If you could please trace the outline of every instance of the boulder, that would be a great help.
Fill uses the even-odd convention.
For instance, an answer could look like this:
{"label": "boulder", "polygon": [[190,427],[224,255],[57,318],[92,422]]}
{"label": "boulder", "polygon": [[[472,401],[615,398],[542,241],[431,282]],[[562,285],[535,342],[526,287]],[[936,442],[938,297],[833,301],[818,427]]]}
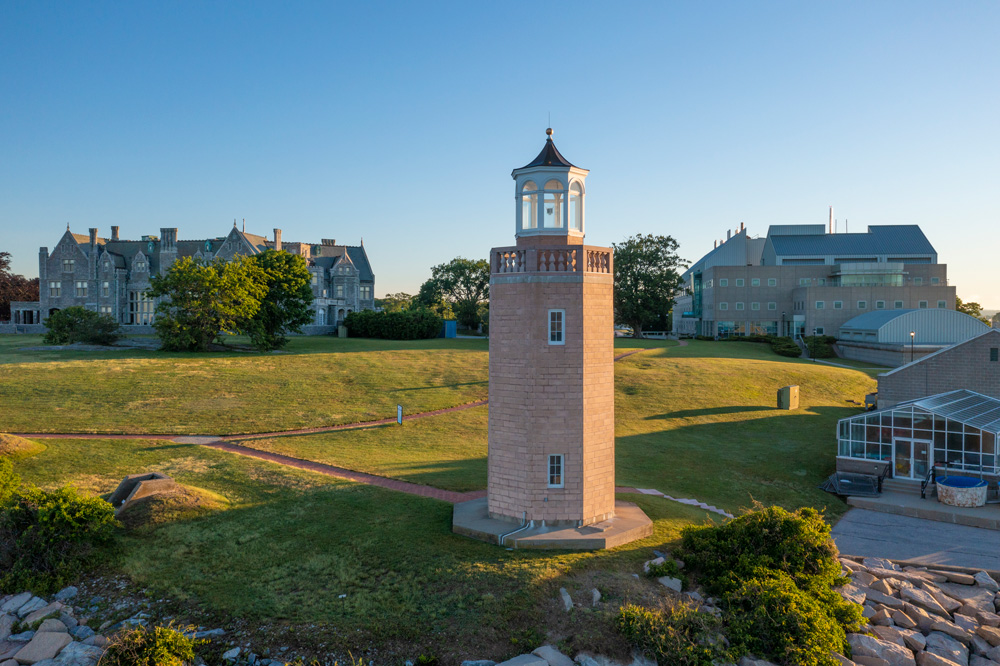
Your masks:
{"label": "boulder", "polygon": [[771,662],[765,660],[759,659],[749,656],[743,656],[738,663],[738,666],[777,666]]}
{"label": "boulder", "polygon": [[898,629],[899,632],[904,641],[905,645],[914,652],[923,651],[926,647],[926,639],[920,632],[908,629]]}
{"label": "boulder", "polygon": [[995,662],[991,660],[984,657],[977,655],[975,655],[970,658],[970,666],[1000,666]]}
{"label": "boulder", "polygon": [[78,593],[78,589],[74,586],[69,586],[64,588],[58,592],[54,595],[53,600],[58,601],[67,601],[71,599],[76,597]]}
{"label": "boulder", "polygon": [[58,619],[70,629],[74,628],[79,624],[77,620],[71,615],[64,611],[60,614]]}
{"label": "boulder", "polygon": [[677,592],[682,592],[682,581],[676,578],[666,576],[658,578],[658,582],[669,589],[673,590]]}
{"label": "boulder", "polygon": [[972,634],[953,623],[943,619],[939,619],[931,626],[931,630],[946,634],[968,647],[971,643]]}
{"label": "boulder", "polygon": [[987,611],[977,611],[975,617],[980,624],[992,627],[1000,627],[1000,615]]}
{"label": "boulder", "polygon": [[865,619],[869,620],[879,611],[874,606],[868,603],[865,603],[862,608],[862,615]]}
{"label": "boulder", "polygon": [[935,571],[935,573],[942,575],[950,582],[965,585],[975,585],[975,578],[971,575],[959,572],[943,571]]}
{"label": "boulder", "polygon": [[94,630],[87,626],[83,625],[80,625],[70,630],[70,634],[76,639],[82,641],[96,634]]}
{"label": "boulder", "polygon": [[889,666],[889,662],[887,660],[875,657],[865,656],[859,656],[854,658],[857,660],[853,662],[859,666]]}
{"label": "boulder", "polygon": [[20,594],[15,595],[10,598],[0,606],[0,612],[7,613],[15,613],[26,603],[32,598],[31,592],[25,592]]}
{"label": "boulder", "polygon": [[[976,586],[969,586],[950,583],[940,583],[936,586],[945,593],[955,599],[962,601],[965,606],[972,606],[982,610],[993,612],[995,609],[993,606],[993,599],[994,593],[984,587]],[[964,614],[970,614],[966,611]]]}
{"label": "boulder", "polygon": [[984,571],[981,571],[974,575],[974,578],[976,585],[996,593],[1000,590],[1000,586],[989,574]]}
{"label": "boulder", "polygon": [[37,633],[52,632],[63,632],[68,633],[68,630],[64,623],[57,619],[51,618],[43,621],[36,631]]}
{"label": "boulder", "polygon": [[550,666],[574,666],[573,660],[560,652],[557,648],[551,645],[544,645],[534,650],[532,654],[543,659]]}
{"label": "boulder", "polygon": [[97,634],[82,641],[85,645],[90,645],[100,647],[106,647],[109,641],[104,635]]}
{"label": "boulder", "polygon": [[65,647],[72,642],[69,634],[60,632],[45,632],[35,634],[31,641],[20,650],[14,657],[19,663],[31,665],[46,659],[52,659]]}
{"label": "boulder", "polygon": [[547,662],[542,658],[532,654],[522,654],[499,664],[499,666],[547,666]]}
{"label": "boulder", "polygon": [[[466,660],[461,662],[461,666],[495,666],[496,662],[489,660]],[[581,661],[581,666],[585,666],[584,665]],[[594,666],[596,666],[596,662],[594,662]]]}
{"label": "boulder", "polygon": [[848,584],[841,587],[837,588],[837,592],[845,599],[853,603],[860,605],[864,604],[866,597],[866,593],[863,588],[860,588],[852,584]]}
{"label": "boulder", "polygon": [[880,579],[865,571],[857,571],[851,573],[850,578],[853,584],[863,587],[870,587]]}
{"label": "boulder", "polygon": [[910,650],[897,644],[879,639],[863,634],[848,634],[847,638],[852,650],[852,658],[858,663],[858,657],[874,657],[885,660],[892,666],[913,666],[915,663],[913,655]]}
{"label": "boulder", "polygon": [[222,655],[223,660],[231,661],[235,661],[239,656],[241,651],[241,647],[236,647],[226,651]]}
{"label": "boulder", "polygon": [[[601,666],[601,664],[589,654],[585,652],[580,652],[582,653],[577,654],[574,660],[580,666]],[[464,662],[462,666],[465,666]]]}
{"label": "boulder", "polygon": [[916,655],[916,662],[918,666],[962,666],[964,665],[930,652],[921,652]]}
{"label": "boulder", "polygon": [[46,618],[50,616],[57,617],[62,611],[65,606],[59,602],[54,602],[49,604],[45,604],[41,607],[23,616],[22,621],[26,624],[30,624]]}
{"label": "boulder", "polygon": [[972,654],[987,655],[992,648],[987,641],[977,634],[974,634],[970,646],[970,650]]}
{"label": "boulder", "polygon": [[33,637],[35,632],[33,631],[26,631],[17,634],[13,634],[8,637],[8,641],[25,643],[30,641]]}
{"label": "boulder", "polygon": [[985,626],[980,626],[977,630],[977,634],[983,638],[993,646],[1000,646],[1000,628]]}
{"label": "boulder", "polygon": [[18,617],[24,619],[31,613],[46,606],[46,602],[42,599],[38,597],[33,597],[19,608],[17,612]]}
{"label": "boulder", "polygon": [[10,635],[15,623],[15,619],[14,615],[4,614],[0,616],[0,642],[5,641]]}
{"label": "boulder", "polygon": [[950,614],[942,607],[932,595],[924,590],[913,588],[908,588],[900,591],[900,595],[902,599],[933,614],[950,618]]}
{"label": "boulder", "polygon": [[657,557],[653,559],[648,561],[643,564],[643,570],[645,574],[649,574],[651,567],[657,566],[665,564],[665,557]]}
{"label": "boulder", "polygon": [[956,625],[969,632],[974,634],[980,623],[973,618],[959,613],[953,613],[953,620]]}
{"label": "boulder", "polygon": [[993,647],[985,653],[985,656],[990,659],[996,661],[1000,661],[1000,647]]}
{"label": "boulder", "polygon": [[888,626],[875,626],[871,629],[880,639],[905,647],[907,647],[899,631],[892,627]]}
{"label": "boulder", "polygon": [[869,620],[870,624],[886,627],[892,626],[893,624],[890,613],[886,608],[882,608]]}
{"label": "boulder", "polygon": [[567,612],[572,610],[574,606],[573,601],[567,590],[564,588],[560,588],[559,592],[564,608]]}
{"label": "boulder", "polygon": [[892,595],[895,590],[895,588],[888,583],[885,579],[877,579],[873,584],[869,585],[870,588],[879,592],[886,595]]}
{"label": "boulder", "polygon": [[79,642],[70,642],[59,654],[55,661],[61,666],[95,666],[105,651],[101,648],[93,646],[88,646]]}
{"label": "boulder", "polygon": [[882,558],[863,558],[862,563],[864,566],[870,570],[873,568],[891,571],[902,571],[902,568],[889,560]]}
{"label": "boulder", "polygon": [[592,599],[592,607],[595,607],[600,602],[602,597],[601,592],[597,588],[593,588],[591,593]]}
{"label": "boulder", "polygon": [[960,642],[942,632],[932,631],[926,637],[927,646],[926,651],[957,663],[963,666],[967,666],[969,658],[969,650]]}
{"label": "boulder", "polygon": [[832,652],[830,656],[841,666],[855,666],[856,662],[853,661],[836,652]]}
{"label": "boulder", "polygon": [[917,627],[917,623],[902,611],[898,610],[891,610],[890,616],[896,626],[908,629],[913,629]]}
{"label": "boulder", "polygon": [[963,603],[949,596],[936,586],[932,584],[924,584],[923,589],[933,596],[938,603],[949,613],[953,613],[963,607]]}
{"label": "boulder", "polygon": [[839,562],[845,567],[855,572],[860,571],[866,571],[866,567],[860,563],[850,559],[846,558],[839,558]]}
{"label": "boulder", "polygon": [[866,600],[877,603],[892,609],[902,609],[904,604],[903,600],[901,599],[871,588],[865,589],[866,595]]}

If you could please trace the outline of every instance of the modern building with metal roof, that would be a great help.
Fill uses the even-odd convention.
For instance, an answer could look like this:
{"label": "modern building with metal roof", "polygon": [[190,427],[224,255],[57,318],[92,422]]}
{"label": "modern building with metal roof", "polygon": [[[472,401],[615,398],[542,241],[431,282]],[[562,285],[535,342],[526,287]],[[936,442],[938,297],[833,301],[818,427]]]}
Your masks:
{"label": "modern building with metal roof", "polygon": [[841,419],[838,423],[838,471],[883,474],[889,467],[889,475],[895,478],[917,482],[927,478],[932,468],[937,468],[939,474],[958,473],[983,479],[995,484],[1000,471],[997,454],[1000,443],[1000,400],[964,388],[898,404],[892,407]]}
{"label": "modern building with metal roof", "polygon": [[955,310],[928,308],[926,309],[882,310],[859,315],[842,324],[837,334],[838,346],[844,357],[897,367],[955,344],[966,341],[991,329],[979,319]]}
{"label": "modern building with metal roof", "polygon": [[685,288],[675,302],[672,324],[675,334],[720,337],[767,334],[788,336],[837,335],[843,323],[867,312],[931,309],[955,310],[955,288],[948,285],[947,266],[938,262],[937,252],[917,225],[871,225],[862,233],[834,233],[832,224],[771,225],[765,237],[750,237],[744,225],[729,233],[682,275]]}

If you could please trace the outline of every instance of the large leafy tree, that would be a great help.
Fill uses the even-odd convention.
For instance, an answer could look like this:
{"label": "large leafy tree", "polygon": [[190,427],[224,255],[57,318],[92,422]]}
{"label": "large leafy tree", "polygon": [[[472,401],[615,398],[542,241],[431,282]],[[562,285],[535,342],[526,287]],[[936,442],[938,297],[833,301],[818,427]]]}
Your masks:
{"label": "large leafy tree", "polygon": [[238,256],[229,262],[218,258],[211,262],[185,257],[174,262],[164,274],[152,277],[148,296],[164,299],[157,305],[154,326],[164,348],[177,351],[206,351],[210,343],[223,333],[237,332],[257,313],[267,293],[264,271],[257,262],[247,257]]}
{"label": "large leafy tree", "polygon": [[11,301],[37,301],[39,297],[39,278],[29,279],[21,275],[10,272],[11,254],[7,252],[0,252],[0,321],[10,320],[10,305]]}
{"label": "large leafy tree", "polygon": [[963,302],[962,299],[956,296],[956,310],[974,317],[988,325],[991,324],[990,319],[984,316],[982,312],[982,306],[976,302]]}
{"label": "large leafy tree", "polygon": [[415,297],[404,292],[386,294],[384,299],[375,299],[376,306],[381,307],[383,312],[401,312],[409,309],[414,301]]}
{"label": "large leafy tree", "polygon": [[311,276],[304,258],[284,251],[268,250],[252,258],[262,272],[266,294],[260,301],[260,307],[242,328],[250,337],[255,348],[265,351],[282,348],[287,342],[286,332],[301,332],[301,328],[313,320],[312,308],[313,298],[311,286]]}
{"label": "large leafy tree", "polygon": [[432,278],[423,285],[417,299],[431,302],[430,307],[436,307],[432,304],[435,299],[442,299],[450,303],[456,318],[462,327],[472,329],[477,328],[481,321],[480,308],[488,301],[490,272],[488,260],[472,260],[459,257],[449,262],[432,267]]}
{"label": "large leafy tree", "polygon": [[674,299],[681,285],[680,270],[685,263],[677,254],[678,244],[671,236],[640,235],[629,238],[619,244],[613,244],[614,253],[614,307],[617,322],[632,326],[634,337],[641,337],[643,328],[664,320],[672,311]]}

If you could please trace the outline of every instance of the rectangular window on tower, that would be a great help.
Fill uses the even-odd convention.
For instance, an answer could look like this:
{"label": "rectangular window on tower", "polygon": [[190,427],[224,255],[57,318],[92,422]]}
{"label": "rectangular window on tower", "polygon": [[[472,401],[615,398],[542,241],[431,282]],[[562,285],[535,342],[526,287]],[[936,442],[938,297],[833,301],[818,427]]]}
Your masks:
{"label": "rectangular window on tower", "polygon": [[335,294],[337,298],[343,298],[344,296],[344,286],[345,285],[339,284],[335,286]]}
{"label": "rectangular window on tower", "polygon": [[553,488],[564,488],[564,472],[563,468],[564,458],[562,454],[548,455],[548,487]]}
{"label": "rectangular window on tower", "polygon": [[371,293],[372,287],[367,285],[361,285],[359,289],[360,289],[360,298],[363,300],[368,300],[372,298],[372,294]]}
{"label": "rectangular window on tower", "polygon": [[564,329],[565,321],[565,310],[549,310],[549,336],[548,340],[550,345],[565,345]]}

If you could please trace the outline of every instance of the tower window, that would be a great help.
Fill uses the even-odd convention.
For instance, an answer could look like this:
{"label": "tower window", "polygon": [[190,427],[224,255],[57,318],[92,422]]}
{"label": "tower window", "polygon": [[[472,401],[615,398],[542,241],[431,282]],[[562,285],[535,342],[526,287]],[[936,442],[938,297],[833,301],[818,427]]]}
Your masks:
{"label": "tower window", "polygon": [[110,284],[107,280],[102,283],[102,297],[106,297],[110,296]]}
{"label": "tower window", "polygon": [[570,219],[571,229],[578,231],[583,231],[583,193],[581,185],[577,182],[573,182],[570,188]]}
{"label": "tower window", "polygon": [[565,345],[564,328],[565,310],[549,310],[549,345]]}
{"label": "tower window", "polygon": [[522,229],[533,229],[537,228],[538,222],[538,210],[537,205],[538,201],[537,188],[534,182],[529,181],[523,186],[522,191],[521,203],[522,207],[522,219],[521,221]]}
{"label": "tower window", "polygon": [[560,228],[564,227],[562,209],[565,192],[563,189],[563,184],[559,181],[554,179],[549,181],[545,185],[545,190],[543,202],[543,214],[544,222],[543,226],[547,228]]}
{"label": "tower window", "polygon": [[561,454],[548,455],[548,487],[553,488],[564,488],[564,474],[563,470],[564,456]]}

